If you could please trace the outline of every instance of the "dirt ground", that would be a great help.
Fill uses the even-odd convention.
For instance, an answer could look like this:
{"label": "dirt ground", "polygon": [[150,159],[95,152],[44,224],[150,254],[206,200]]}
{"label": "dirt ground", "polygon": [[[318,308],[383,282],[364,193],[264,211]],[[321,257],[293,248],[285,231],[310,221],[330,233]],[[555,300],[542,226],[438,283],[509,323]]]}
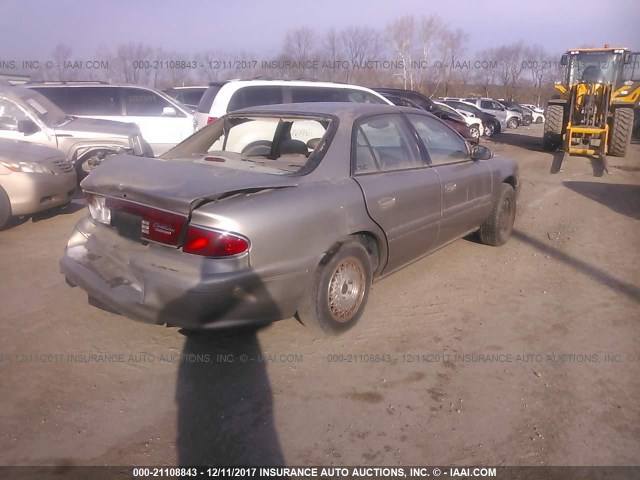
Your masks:
{"label": "dirt ground", "polygon": [[564,173],[551,174],[553,156],[540,149],[541,125],[512,130],[487,143],[497,155],[512,156],[520,165],[522,188],[513,238],[504,247],[492,248],[464,238],[375,285],[364,317],[356,328],[340,338],[316,338],[292,318],[261,330],[186,337],[174,329],[142,324],[90,307],[82,290],[69,288],[58,271],[58,261],[73,225],[85,212],[80,199],[54,217],[26,221],[0,234],[0,465],[171,465],[176,464],[369,465],[638,465],[640,448],[640,145],[634,143],[626,159],[610,158],[613,175],[603,174],[587,158],[570,158]]}

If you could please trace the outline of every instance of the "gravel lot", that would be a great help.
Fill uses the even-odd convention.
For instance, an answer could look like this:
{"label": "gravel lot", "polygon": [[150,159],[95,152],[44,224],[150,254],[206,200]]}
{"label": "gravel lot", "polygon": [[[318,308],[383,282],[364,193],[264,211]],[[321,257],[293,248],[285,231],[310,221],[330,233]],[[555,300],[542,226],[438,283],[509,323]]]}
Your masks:
{"label": "gravel lot", "polygon": [[73,224],[86,213],[79,199],[57,215],[21,223],[0,233],[0,425],[0,465],[170,465],[174,464],[367,465],[635,465],[640,457],[640,145],[634,144],[626,158],[610,158],[613,175],[599,176],[599,169],[586,158],[570,157],[564,173],[550,174],[553,156],[541,151],[542,126],[534,125],[506,133],[487,143],[498,155],[512,156],[520,165],[522,186],[514,235],[507,245],[494,249],[465,238],[375,285],[364,317],[354,330],[338,338],[315,337],[292,318],[261,330],[185,337],[173,329],[142,324],[90,307],[82,290],[69,288],[58,271],[58,261]]}

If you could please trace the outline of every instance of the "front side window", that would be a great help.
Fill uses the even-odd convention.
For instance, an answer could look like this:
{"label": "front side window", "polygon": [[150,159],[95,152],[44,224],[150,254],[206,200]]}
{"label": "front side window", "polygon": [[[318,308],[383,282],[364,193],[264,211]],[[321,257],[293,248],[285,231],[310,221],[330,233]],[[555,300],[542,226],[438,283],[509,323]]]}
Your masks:
{"label": "front side window", "polygon": [[18,121],[25,120],[28,118],[23,111],[14,103],[9,100],[4,98],[0,98],[0,130],[18,131]]}
{"label": "front side window", "polygon": [[176,109],[173,105],[152,91],[141,89],[123,88],[122,92],[124,99],[124,103],[127,115],[132,116],[162,116],[164,107],[170,107]]}
{"label": "front side window", "polygon": [[361,121],[356,131],[354,153],[355,151],[354,173],[358,174],[419,168],[425,165],[420,155],[416,144],[400,115],[380,115]]}
{"label": "front side window", "polygon": [[495,108],[493,102],[486,100],[482,100],[480,104],[482,109],[490,109],[495,110]]}
{"label": "front side window", "polygon": [[426,148],[433,165],[438,165],[463,161],[469,159],[467,144],[461,137],[440,121],[436,119],[422,115],[408,114],[407,117],[416,130],[419,136]]}

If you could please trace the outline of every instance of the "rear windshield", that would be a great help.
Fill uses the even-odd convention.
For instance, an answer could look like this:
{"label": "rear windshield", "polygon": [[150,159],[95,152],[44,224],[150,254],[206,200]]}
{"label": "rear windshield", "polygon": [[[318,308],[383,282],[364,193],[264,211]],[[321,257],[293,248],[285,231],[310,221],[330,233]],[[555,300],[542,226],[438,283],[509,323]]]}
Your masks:
{"label": "rear windshield", "polygon": [[213,102],[216,96],[222,87],[222,85],[211,85],[204,93],[200,99],[197,108],[197,112],[209,114]]}
{"label": "rear windshield", "polygon": [[330,128],[333,122],[331,118],[312,116],[262,116],[232,115],[220,120],[202,129],[188,139],[164,154],[161,158],[189,159],[234,169],[259,171],[265,173],[282,175],[304,173],[308,166],[319,162],[320,150],[325,151],[324,145],[328,145]]}

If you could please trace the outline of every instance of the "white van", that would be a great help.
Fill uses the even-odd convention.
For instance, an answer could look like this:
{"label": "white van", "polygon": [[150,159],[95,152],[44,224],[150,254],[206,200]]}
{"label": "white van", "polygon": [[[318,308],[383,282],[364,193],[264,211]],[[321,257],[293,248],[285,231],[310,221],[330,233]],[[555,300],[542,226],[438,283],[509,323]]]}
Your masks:
{"label": "white van", "polygon": [[325,82],[277,80],[234,80],[211,84],[201,99],[195,114],[198,130],[229,112],[248,107],[277,104],[321,102],[343,102],[385,104],[393,104],[381,95],[368,88],[354,85]]}

